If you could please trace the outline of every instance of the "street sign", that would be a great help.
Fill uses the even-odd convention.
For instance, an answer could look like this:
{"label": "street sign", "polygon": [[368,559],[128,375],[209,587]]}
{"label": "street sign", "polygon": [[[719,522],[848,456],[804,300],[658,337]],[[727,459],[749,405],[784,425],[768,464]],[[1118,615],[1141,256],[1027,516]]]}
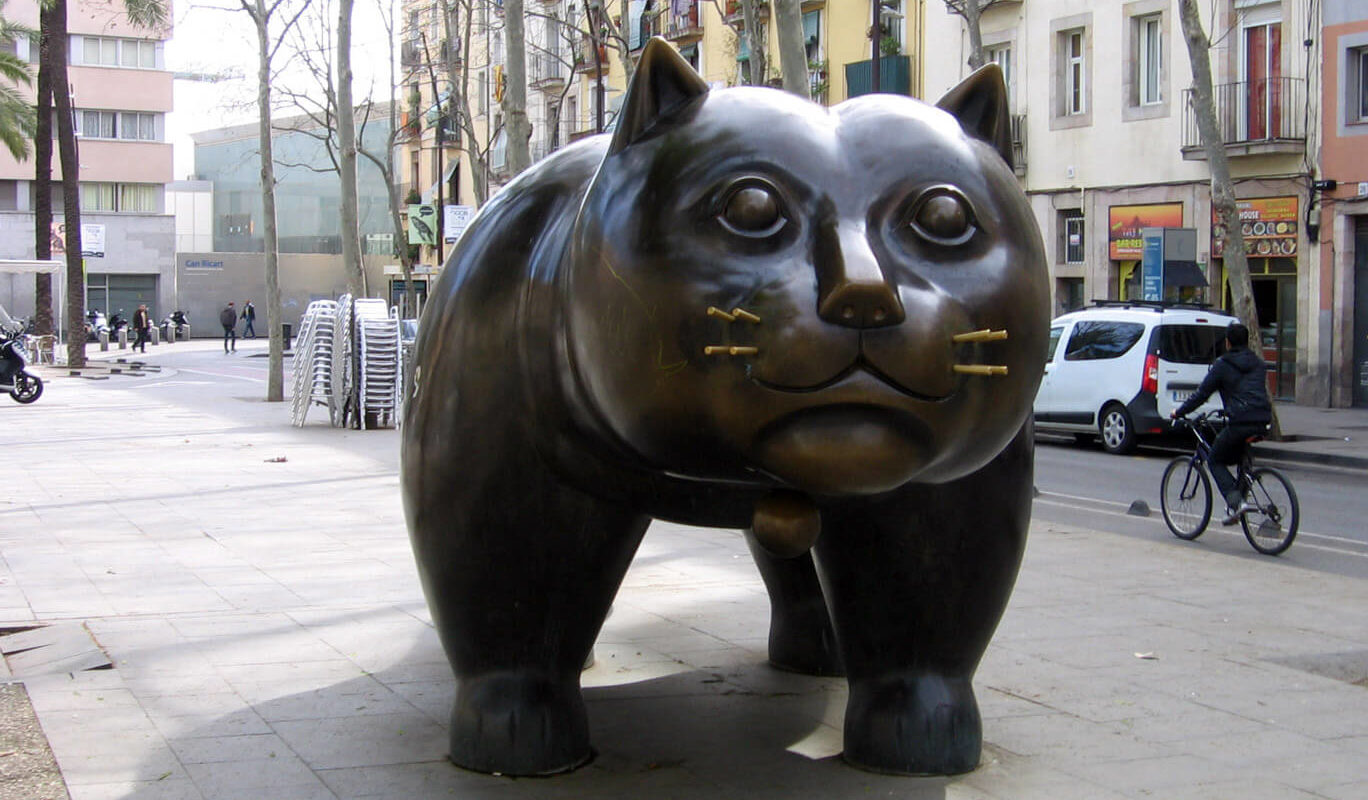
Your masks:
{"label": "street sign", "polygon": [[1164,261],[1164,228],[1147,227],[1142,229],[1142,297],[1142,301],[1163,301]]}

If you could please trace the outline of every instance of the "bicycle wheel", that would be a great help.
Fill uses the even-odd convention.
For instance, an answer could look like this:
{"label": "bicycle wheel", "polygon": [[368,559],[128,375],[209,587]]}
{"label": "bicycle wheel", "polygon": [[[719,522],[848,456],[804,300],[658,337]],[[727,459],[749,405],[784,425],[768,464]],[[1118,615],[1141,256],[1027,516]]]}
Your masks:
{"label": "bicycle wheel", "polygon": [[1174,535],[1185,540],[1194,540],[1204,532],[1210,519],[1212,508],[1212,492],[1209,480],[1202,468],[1189,455],[1173,459],[1166,467],[1161,482],[1161,507],[1165,522]]}
{"label": "bicycle wheel", "polygon": [[1297,533],[1299,522],[1299,503],[1291,482],[1277,470],[1260,466],[1249,473],[1249,487],[1246,493],[1247,501],[1257,506],[1257,510],[1248,512],[1240,518],[1246,538],[1256,551],[1268,555],[1280,554],[1290,547]]}

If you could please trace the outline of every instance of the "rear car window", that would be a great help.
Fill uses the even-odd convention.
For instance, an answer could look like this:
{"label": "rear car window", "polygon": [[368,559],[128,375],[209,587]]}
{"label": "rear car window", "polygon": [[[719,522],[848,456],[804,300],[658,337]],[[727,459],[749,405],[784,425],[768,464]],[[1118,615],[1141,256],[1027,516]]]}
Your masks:
{"label": "rear car window", "polygon": [[1080,321],[1075,325],[1065,351],[1065,361],[1074,361],[1108,359],[1119,357],[1131,349],[1140,338],[1144,330],[1144,324],[1112,321]]}
{"label": "rear car window", "polygon": [[1207,325],[1185,325],[1165,324],[1158,327],[1158,354],[1163,359],[1172,362],[1188,364],[1211,364],[1222,351],[1226,330],[1222,327]]}
{"label": "rear car window", "polygon": [[1053,326],[1050,330],[1047,358],[1046,362],[1053,362],[1057,348],[1062,335],[1063,330],[1063,326]]}

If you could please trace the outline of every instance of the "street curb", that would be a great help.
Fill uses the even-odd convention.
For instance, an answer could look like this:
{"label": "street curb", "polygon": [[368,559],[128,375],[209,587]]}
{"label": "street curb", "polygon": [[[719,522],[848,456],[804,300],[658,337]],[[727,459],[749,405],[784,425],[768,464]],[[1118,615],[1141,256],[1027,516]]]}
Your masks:
{"label": "street curb", "polygon": [[1263,447],[1256,445],[1250,448],[1257,461],[1303,463],[1359,470],[1368,470],[1368,458],[1357,456],[1330,453],[1289,450],[1275,447]]}

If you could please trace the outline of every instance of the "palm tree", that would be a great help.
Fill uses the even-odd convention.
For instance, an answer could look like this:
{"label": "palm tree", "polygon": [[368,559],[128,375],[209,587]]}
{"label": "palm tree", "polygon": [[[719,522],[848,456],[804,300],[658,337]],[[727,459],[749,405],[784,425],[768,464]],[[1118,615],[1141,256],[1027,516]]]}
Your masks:
{"label": "palm tree", "polygon": [[[74,367],[85,366],[85,284],[80,238],[79,169],[77,146],[70,101],[68,63],[67,0],[44,0],[40,14],[40,44],[39,85],[49,85],[56,112],[58,148],[63,178],[63,213],[66,230],[68,363]],[[164,24],[167,11],[163,0],[124,0],[124,10],[129,21],[136,26],[152,29]],[[40,198],[50,196],[50,165],[38,164],[35,170],[35,189]],[[38,136],[50,135],[49,121],[40,111]]]}
{"label": "palm tree", "polygon": [[[36,119],[33,105],[22,94],[17,87],[31,85],[32,79],[27,64],[14,53],[0,49],[0,110],[0,143],[18,160],[25,160],[29,154],[28,142],[35,136]],[[0,43],[12,44],[21,39],[32,35],[32,31],[24,26],[13,23],[4,18],[5,0],[0,0]]]}

